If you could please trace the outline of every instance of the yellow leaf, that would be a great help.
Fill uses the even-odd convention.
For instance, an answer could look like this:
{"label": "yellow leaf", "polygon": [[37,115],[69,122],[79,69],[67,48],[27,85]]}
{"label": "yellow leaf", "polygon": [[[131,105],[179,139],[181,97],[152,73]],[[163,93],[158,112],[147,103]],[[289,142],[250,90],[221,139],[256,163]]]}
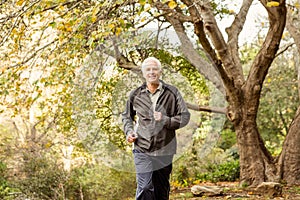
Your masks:
{"label": "yellow leaf", "polygon": [[92,23],[96,22],[97,18],[97,15],[100,9],[99,7],[95,7],[92,12],[91,19]]}
{"label": "yellow leaf", "polygon": [[96,15],[92,15],[91,19],[92,23],[96,22],[97,20],[97,16]]}
{"label": "yellow leaf", "polygon": [[93,9],[92,15],[97,15],[99,11],[99,7],[97,7]]}
{"label": "yellow leaf", "polygon": [[229,10],[230,15],[231,14],[235,14],[235,11],[233,10]]}
{"label": "yellow leaf", "polygon": [[67,28],[66,26],[66,31],[68,32],[72,32],[72,27],[68,26]]}
{"label": "yellow leaf", "polygon": [[122,33],[122,28],[118,27],[117,29],[116,27],[116,32],[115,33],[117,36],[120,35],[121,31]]}
{"label": "yellow leaf", "polygon": [[64,27],[67,32],[71,32],[72,30],[72,25],[68,22],[64,24]]}
{"label": "yellow leaf", "polygon": [[182,9],[184,9],[188,7],[184,4],[181,4],[179,7]]}
{"label": "yellow leaf", "polygon": [[286,38],[287,37],[289,33],[286,31],[282,34],[282,39]]}
{"label": "yellow leaf", "polygon": [[14,28],[12,31],[13,34],[17,34],[18,33],[16,29]]}
{"label": "yellow leaf", "polygon": [[60,12],[64,12],[65,11],[65,7],[62,5],[61,4],[58,8],[58,9]]}
{"label": "yellow leaf", "polygon": [[1,73],[5,73],[3,72],[8,68],[5,66],[1,68]]}
{"label": "yellow leaf", "polygon": [[177,3],[175,1],[171,0],[168,4],[168,6],[172,9],[174,9],[177,5]]}
{"label": "yellow leaf", "polygon": [[22,5],[24,1],[25,0],[20,0],[16,2],[17,7],[18,6],[22,6]]}
{"label": "yellow leaf", "polygon": [[146,17],[144,15],[144,18],[143,16],[141,20],[139,21],[144,22],[146,21]]}
{"label": "yellow leaf", "polygon": [[52,142],[50,141],[46,143],[45,146],[46,149],[50,148],[52,146]]}
{"label": "yellow leaf", "polygon": [[300,8],[300,5],[297,1],[294,5],[296,8]]}
{"label": "yellow leaf", "polygon": [[269,1],[267,4],[268,7],[276,7],[280,5],[280,3],[276,1]]}
{"label": "yellow leaf", "polygon": [[150,6],[145,6],[144,9],[145,12],[149,11],[151,8]]}
{"label": "yellow leaf", "polygon": [[111,29],[115,28],[115,25],[112,23],[107,26]]}

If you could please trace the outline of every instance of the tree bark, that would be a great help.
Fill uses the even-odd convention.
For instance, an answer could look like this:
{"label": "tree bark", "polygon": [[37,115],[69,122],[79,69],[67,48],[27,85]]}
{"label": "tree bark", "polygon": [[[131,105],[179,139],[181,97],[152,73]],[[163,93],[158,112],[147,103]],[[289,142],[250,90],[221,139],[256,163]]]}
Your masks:
{"label": "tree bark", "polygon": [[[233,114],[236,110],[240,110],[241,114],[234,114],[240,118],[233,122],[235,127],[240,154],[241,182],[251,186],[256,186],[264,181],[278,181],[278,176],[274,162],[272,157],[266,148],[260,135],[257,128],[256,121],[259,103],[260,95],[264,80],[268,72],[270,66],[275,57],[278,50],[281,38],[285,25],[286,8],[283,1],[280,6],[272,8],[266,7],[268,12],[270,25],[268,33],[259,53],[257,55],[254,61],[245,84],[242,88],[242,93],[239,98],[243,99],[242,104],[237,107],[234,105],[239,105],[235,102],[231,103],[229,98],[229,104],[232,105],[232,110]],[[267,2],[261,2],[265,5]]]}
{"label": "tree bark", "polygon": [[263,182],[268,181],[275,181],[276,177],[276,169],[273,162],[272,158],[265,146],[259,133],[257,130],[257,126],[254,120],[243,119],[238,127],[236,127],[238,145],[240,158],[240,184],[244,186],[256,186]]}
{"label": "tree bark", "polygon": [[290,126],[289,131],[286,137],[283,145],[283,149],[280,155],[278,162],[278,172],[281,177],[279,177],[289,185],[300,185],[300,153],[299,155],[300,149],[300,107],[299,107],[296,114],[294,119]]}

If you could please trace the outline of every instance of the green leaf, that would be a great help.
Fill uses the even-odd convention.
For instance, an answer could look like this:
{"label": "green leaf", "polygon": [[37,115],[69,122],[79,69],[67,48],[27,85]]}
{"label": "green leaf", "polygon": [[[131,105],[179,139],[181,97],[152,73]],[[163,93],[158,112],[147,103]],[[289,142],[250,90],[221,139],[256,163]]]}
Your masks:
{"label": "green leaf", "polygon": [[146,0],[139,0],[139,4],[143,6],[144,5],[146,4]]}

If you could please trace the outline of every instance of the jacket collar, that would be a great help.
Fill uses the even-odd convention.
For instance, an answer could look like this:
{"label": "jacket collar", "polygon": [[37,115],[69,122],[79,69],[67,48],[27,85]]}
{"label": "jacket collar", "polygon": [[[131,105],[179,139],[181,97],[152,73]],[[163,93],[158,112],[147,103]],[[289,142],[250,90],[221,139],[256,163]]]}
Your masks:
{"label": "jacket collar", "polygon": [[[159,79],[160,83],[160,84],[158,88],[159,89],[162,91],[165,89],[165,85],[166,85],[164,81],[160,80]],[[141,91],[143,92],[147,92],[147,84],[145,81],[141,87],[143,89]]]}

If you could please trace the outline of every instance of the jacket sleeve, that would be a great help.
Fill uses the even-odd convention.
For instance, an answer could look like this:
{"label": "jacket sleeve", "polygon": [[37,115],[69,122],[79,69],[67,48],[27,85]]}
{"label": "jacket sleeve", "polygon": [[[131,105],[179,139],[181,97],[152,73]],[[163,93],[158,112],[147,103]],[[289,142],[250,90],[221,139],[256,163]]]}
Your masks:
{"label": "jacket sleeve", "polygon": [[125,111],[122,114],[122,120],[124,127],[123,125],[124,132],[126,135],[126,136],[130,133],[134,131],[134,120],[136,113],[136,112],[133,107],[133,97],[132,92],[129,98],[126,103]]}
{"label": "jacket sleeve", "polygon": [[189,112],[185,102],[181,95],[179,91],[177,89],[176,94],[176,112],[173,117],[164,116],[163,119],[165,122],[165,126],[169,129],[178,129],[183,127],[187,125],[190,119],[190,112]]}

